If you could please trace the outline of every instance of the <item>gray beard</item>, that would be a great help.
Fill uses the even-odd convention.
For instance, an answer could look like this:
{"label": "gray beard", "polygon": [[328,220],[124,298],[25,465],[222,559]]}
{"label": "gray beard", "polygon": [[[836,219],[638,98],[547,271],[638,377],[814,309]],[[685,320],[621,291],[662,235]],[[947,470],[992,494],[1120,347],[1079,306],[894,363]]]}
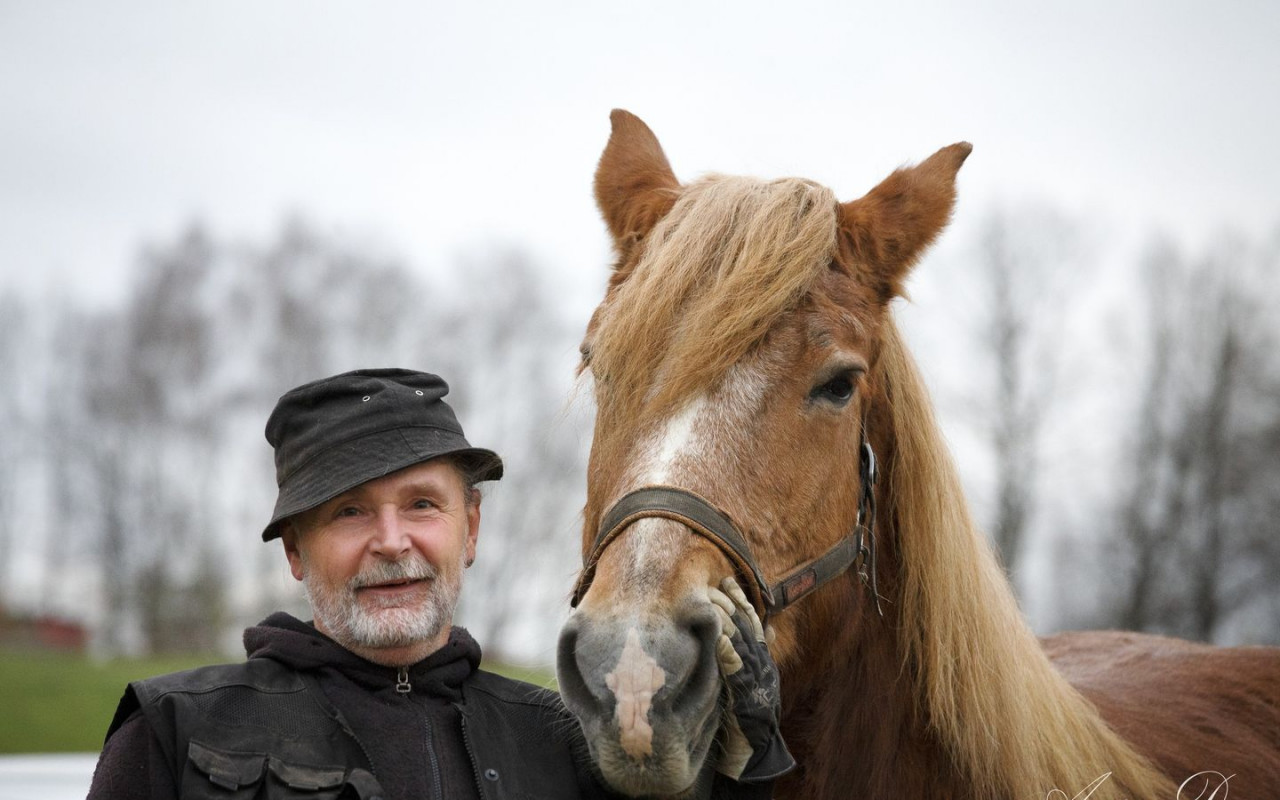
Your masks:
{"label": "gray beard", "polygon": [[[435,639],[452,621],[459,597],[465,557],[465,551],[456,569],[442,573],[416,553],[395,562],[380,562],[355,576],[343,586],[336,588],[323,585],[312,577],[314,573],[308,570],[303,581],[306,595],[316,619],[335,641],[349,650],[405,647]],[[365,601],[376,603],[375,607],[368,608],[357,598],[356,590],[364,586],[399,580],[432,580],[431,590],[424,601],[417,605],[407,606],[378,603],[376,598]]]}

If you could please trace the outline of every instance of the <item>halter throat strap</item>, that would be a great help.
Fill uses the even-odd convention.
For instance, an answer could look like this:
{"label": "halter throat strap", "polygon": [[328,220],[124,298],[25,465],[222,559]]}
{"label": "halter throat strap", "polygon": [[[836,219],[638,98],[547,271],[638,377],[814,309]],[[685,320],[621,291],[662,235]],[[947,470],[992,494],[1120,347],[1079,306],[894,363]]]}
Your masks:
{"label": "halter throat strap", "polygon": [[862,558],[861,578],[870,585],[879,611],[879,597],[876,592],[874,538],[871,528],[874,524],[874,487],[877,476],[875,457],[870,445],[863,441],[860,451],[861,492],[855,529],[821,555],[794,568],[773,584],[767,583],[747,542],[727,515],[696,493],[671,486],[646,486],[625,495],[606,512],[573,593],[572,604],[575,608],[592,583],[598,562],[604,551],[628,526],[643,518],[656,517],[676,521],[713,544],[727,557],[761,618],[780,612],[846,571]]}

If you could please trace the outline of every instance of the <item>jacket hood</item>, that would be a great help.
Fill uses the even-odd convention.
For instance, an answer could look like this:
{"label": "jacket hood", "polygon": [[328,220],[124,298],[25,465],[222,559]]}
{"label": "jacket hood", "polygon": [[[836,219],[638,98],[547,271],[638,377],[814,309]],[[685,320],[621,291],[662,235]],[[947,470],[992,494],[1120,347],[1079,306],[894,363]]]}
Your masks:
{"label": "jacket hood", "polygon": [[[353,653],[316,629],[312,623],[302,621],[283,611],[269,616],[257,625],[246,629],[242,638],[248,658],[269,658],[299,671],[333,669],[342,673],[355,683],[375,691],[398,683],[398,669],[373,663]],[[478,669],[481,659],[481,648],[464,628],[452,627],[446,645],[408,668],[409,679],[415,689],[449,700],[460,700],[462,683]]]}

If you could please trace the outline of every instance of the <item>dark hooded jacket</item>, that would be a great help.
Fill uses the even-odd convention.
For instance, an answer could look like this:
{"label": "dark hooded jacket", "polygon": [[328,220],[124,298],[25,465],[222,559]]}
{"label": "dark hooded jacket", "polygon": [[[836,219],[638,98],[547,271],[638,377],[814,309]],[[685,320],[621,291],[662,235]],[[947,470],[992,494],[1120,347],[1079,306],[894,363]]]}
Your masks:
{"label": "dark hooded jacket", "polygon": [[241,798],[270,797],[415,799],[420,798],[607,798],[592,775],[577,728],[553,692],[479,670],[480,647],[464,629],[454,628],[445,647],[405,670],[375,665],[349,652],[308,624],[280,612],[245,632],[246,663],[199,668],[130,684],[112,721],[88,798]]}

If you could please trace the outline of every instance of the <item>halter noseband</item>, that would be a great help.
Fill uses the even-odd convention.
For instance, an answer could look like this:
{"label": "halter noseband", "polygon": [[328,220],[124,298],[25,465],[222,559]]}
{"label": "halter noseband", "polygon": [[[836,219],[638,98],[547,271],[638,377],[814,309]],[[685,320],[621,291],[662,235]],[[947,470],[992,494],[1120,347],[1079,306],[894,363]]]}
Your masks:
{"label": "halter noseband", "polygon": [[860,449],[860,497],[854,530],[821,555],[794,568],[772,585],[766,581],[746,541],[729,517],[700,496],[688,490],[666,486],[645,486],[622,497],[605,514],[574,591],[571,606],[576,607],[591,585],[598,562],[605,549],[623,530],[640,519],[652,517],[669,519],[683,524],[695,534],[708,540],[728,558],[762,620],[783,610],[842,573],[863,558],[859,574],[871,589],[877,610],[882,615],[876,585],[874,526],[875,518],[874,487],[878,476],[874,451],[864,439]]}

